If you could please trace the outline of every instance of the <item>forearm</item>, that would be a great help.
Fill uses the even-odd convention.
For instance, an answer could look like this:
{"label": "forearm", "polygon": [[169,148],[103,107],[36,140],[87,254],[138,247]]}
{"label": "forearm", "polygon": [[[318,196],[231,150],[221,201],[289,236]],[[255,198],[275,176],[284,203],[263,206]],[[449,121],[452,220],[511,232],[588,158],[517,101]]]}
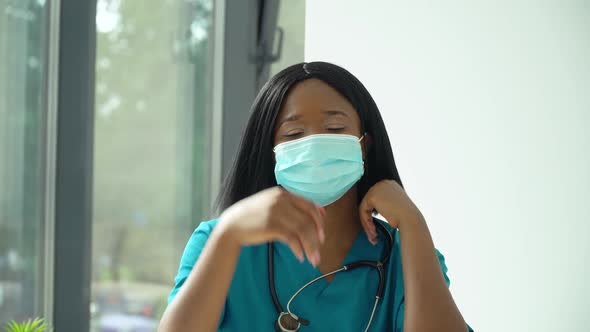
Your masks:
{"label": "forearm", "polygon": [[467,331],[466,325],[456,305],[446,284],[435,250],[433,242],[425,221],[418,211],[417,213],[400,221],[399,227],[403,276],[405,288],[405,305],[404,332],[425,331]]}
{"label": "forearm", "polygon": [[240,245],[231,238],[230,234],[219,225],[213,231],[192,271],[174,299],[167,308],[160,322],[158,332],[185,331],[195,332],[206,331],[216,331],[218,327],[220,318],[233,277],[240,252]]}

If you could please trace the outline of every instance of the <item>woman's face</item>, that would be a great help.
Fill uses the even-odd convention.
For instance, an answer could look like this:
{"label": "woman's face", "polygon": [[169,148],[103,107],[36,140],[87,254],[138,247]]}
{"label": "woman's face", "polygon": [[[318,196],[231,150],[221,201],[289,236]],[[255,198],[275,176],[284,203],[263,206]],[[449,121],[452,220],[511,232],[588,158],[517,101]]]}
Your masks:
{"label": "woman's face", "polygon": [[350,103],[335,90],[321,80],[315,79],[307,79],[296,85],[290,92],[284,101],[275,125],[274,145],[316,134],[347,134],[361,137],[360,120],[358,114]]}

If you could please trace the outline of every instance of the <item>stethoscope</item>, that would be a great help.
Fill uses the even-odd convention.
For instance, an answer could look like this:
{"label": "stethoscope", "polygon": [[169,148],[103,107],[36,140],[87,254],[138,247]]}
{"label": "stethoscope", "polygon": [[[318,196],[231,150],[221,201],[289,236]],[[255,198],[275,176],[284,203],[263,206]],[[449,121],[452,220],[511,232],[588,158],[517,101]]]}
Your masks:
{"label": "stethoscope", "polygon": [[298,316],[291,311],[290,306],[293,300],[307,287],[321,279],[340,272],[353,270],[360,267],[368,267],[377,269],[379,280],[379,284],[376,292],[374,304],[372,310],[365,332],[369,330],[378,304],[383,295],[385,280],[385,272],[384,267],[389,259],[393,244],[393,238],[391,233],[387,230],[383,224],[377,221],[376,224],[378,230],[385,234],[386,244],[384,248],[385,252],[380,261],[373,261],[365,260],[353,262],[345,265],[338,269],[315,278],[304,285],[291,297],[287,304],[287,311],[285,311],[279,302],[275,287],[274,274],[274,263],[273,244],[268,242],[268,267],[269,287],[274,305],[279,315],[275,325],[275,331],[280,332],[297,332],[302,325],[307,326],[311,323],[302,317]]}

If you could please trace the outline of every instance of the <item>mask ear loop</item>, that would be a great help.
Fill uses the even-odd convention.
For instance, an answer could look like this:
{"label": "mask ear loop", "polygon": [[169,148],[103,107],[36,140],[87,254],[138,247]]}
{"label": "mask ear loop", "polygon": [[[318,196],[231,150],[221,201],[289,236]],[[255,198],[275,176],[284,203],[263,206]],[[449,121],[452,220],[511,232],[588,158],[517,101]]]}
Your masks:
{"label": "mask ear loop", "polygon": [[[366,156],[368,155],[368,151],[370,143],[370,136],[367,138],[368,133],[366,131],[358,140],[359,144],[362,144],[362,147],[364,147],[364,155],[362,156],[363,166],[363,175],[360,181],[362,182],[361,187],[362,187],[366,186],[367,180],[367,167]],[[368,187],[367,190],[369,189]]]}
{"label": "mask ear loop", "polygon": [[[369,144],[368,142],[371,142],[367,139],[365,139],[368,134],[365,132],[358,140],[359,143],[364,145],[364,152],[365,152],[363,156],[363,164],[365,164],[365,155],[366,156],[368,152]],[[364,141],[364,142],[361,141],[365,140]],[[366,167],[366,166],[366,165],[363,166]],[[365,172],[366,170],[366,168],[365,168]]]}

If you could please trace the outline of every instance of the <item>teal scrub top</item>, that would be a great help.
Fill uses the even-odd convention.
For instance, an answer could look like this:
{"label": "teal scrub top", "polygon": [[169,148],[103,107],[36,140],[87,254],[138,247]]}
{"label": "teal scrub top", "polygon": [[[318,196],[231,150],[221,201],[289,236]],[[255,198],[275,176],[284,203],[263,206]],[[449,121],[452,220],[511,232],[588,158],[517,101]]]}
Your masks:
{"label": "teal scrub top", "polygon": [[[357,269],[336,273],[330,283],[322,279],[304,289],[291,304],[291,312],[310,321],[310,326],[301,326],[300,331],[365,331],[374,304],[376,291],[378,286],[378,275],[374,268],[362,267]],[[278,315],[271,298],[268,279],[268,246],[262,245],[243,247],[240,254],[221,318],[218,331],[273,331]],[[377,308],[369,331],[402,331],[404,314],[404,290],[400,249],[399,233],[387,224],[383,223],[395,238],[390,258],[386,268],[386,278],[384,295]],[[286,244],[274,242],[275,285],[278,298],[285,311],[288,301],[297,290],[311,280],[322,274],[308,262],[300,263]],[[201,223],[190,237],[181,259],[178,273],[175,279],[175,285],[168,299],[170,303],[184,283],[196,262],[218,219]],[[361,230],[343,263],[348,263],[361,260],[377,261],[381,259],[384,243],[383,235],[378,231],[378,245],[373,246]],[[443,255],[436,251],[447,286],[450,284]]]}

